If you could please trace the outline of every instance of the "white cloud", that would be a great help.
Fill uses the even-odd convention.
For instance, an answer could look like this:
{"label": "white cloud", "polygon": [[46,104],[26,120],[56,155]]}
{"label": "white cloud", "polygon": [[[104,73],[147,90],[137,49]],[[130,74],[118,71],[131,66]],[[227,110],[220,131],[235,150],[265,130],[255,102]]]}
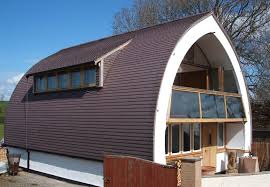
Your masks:
{"label": "white cloud", "polygon": [[23,77],[24,73],[21,73],[8,79],[7,80],[6,82],[9,84],[15,85],[19,82],[22,77]]}
{"label": "white cloud", "polygon": [[9,100],[11,96],[11,95],[15,88],[17,84],[20,80],[24,74],[25,73],[18,73],[17,75],[9,77],[8,79],[4,80],[0,80],[0,100]]}

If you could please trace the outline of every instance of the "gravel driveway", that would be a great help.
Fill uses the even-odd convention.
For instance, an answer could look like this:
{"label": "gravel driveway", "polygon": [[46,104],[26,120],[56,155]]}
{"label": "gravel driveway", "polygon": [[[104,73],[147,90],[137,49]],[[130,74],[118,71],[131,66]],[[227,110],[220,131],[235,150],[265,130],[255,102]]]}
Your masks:
{"label": "gravel driveway", "polygon": [[68,183],[69,182],[59,180],[36,174],[30,173],[23,171],[22,171],[16,176],[6,176],[5,174],[0,176],[0,187],[85,187],[85,185],[80,185]]}

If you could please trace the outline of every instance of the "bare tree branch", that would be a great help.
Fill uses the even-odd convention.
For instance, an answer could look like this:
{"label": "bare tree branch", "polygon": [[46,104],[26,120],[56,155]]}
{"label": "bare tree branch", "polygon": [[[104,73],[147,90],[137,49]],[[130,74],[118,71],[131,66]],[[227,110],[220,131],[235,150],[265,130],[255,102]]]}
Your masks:
{"label": "bare tree branch", "polygon": [[241,65],[244,70],[249,87],[254,96],[259,97],[263,97],[263,94],[270,93],[270,88],[269,79],[270,75],[269,71],[270,67],[269,63],[270,55],[270,41],[269,37],[270,17],[270,1],[260,0],[134,0],[133,7],[121,9],[115,16],[113,24],[114,33],[117,34],[142,28],[169,21],[177,19],[186,16],[200,13],[212,10],[223,25],[235,46],[240,58]]}

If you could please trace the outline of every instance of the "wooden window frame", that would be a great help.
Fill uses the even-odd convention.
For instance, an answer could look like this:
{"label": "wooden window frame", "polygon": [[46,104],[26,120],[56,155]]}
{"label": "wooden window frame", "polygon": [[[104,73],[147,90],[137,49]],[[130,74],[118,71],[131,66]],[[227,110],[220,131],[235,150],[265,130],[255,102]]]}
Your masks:
{"label": "wooden window frame", "polygon": [[[169,115],[171,114],[168,114],[167,123],[171,124],[184,123],[197,123],[214,122],[218,123],[227,122],[245,122],[248,120],[245,118],[228,118],[227,104],[226,99],[227,101],[227,97],[232,97],[241,98],[241,95],[237,93],[233,93],[217,91],[207,90],[194,88],[179,86],[173,86],[172,90],[175,91],[187,92],[194,93],[198,93],[199,107],[200,118],[174,118]],[[224,100],[224,108],[225,118],[203,118],[202,113],[203,113],[202,108],[201,98],[201,94],[215,95],[219,96],[223,96]],[[171,107],[171,104],[169,104],[169,107]],[[172,102],[172,98],[170,102],[171,103]]]}
{"label": "wooden window frame", "polygon": [[[60,69],[46,72],[42,73],[37,73],[39,74],[34,75],[33,88],[33,93],[35,94],[48,93],[55,92],[72,90],[76,90],[90,88],[97,88],[97,79],[94,84],[90,84],[88,85],[84,84],[84,71],[88,69],[97,69],[96,65],[81,65],[79,66],[64,68]],[[59,88],[59,74],[63,72],[63,73],[67,73],[69,78],[68,87],[66,88]],[[74,72],[75,71],[79,71],[80,73],[80,86],[75,88],[72,88],[72,72]],[[55,74],[56,76],[56,89],[48,89],[48,75],[50,74]],[[39,77],[40,76],[44,76],[45,78],[45,87],[46,87],[44,91],[37,91],[37,77]],[[99,72],[94,72],[97,73]]]}
{"label": "wooden window frame", "polygon": [[[181,156],[185,155],[186,156],[192,154],[200,154],[202,151],[202,132],[201,123],[197,123],[200,125],[200,149],[198,150],[194,150],[194,123],[182,123],[178,124],[167,124],[168,130],[168,154],[165,154],[166,157],[176,157],[180,155]],[[172,126],[174,126],[177,125],[179,126],[179,152],[175,153],[172,152],[172,143],[173,145],[172,138]],[[183,137],[184,139],[183,132],[183,125],[189,125],[191,133],[190,134],[190,151],[183,151],[183,144],[184,142]]]}

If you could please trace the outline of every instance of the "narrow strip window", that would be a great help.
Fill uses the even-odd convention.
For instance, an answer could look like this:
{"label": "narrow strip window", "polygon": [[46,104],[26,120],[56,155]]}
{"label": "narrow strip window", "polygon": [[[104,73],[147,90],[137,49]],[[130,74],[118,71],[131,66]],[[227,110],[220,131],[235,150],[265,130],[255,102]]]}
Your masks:
{"label": "narrow strip window", "polygon": [[191,136],[191,128],[190,124],[184,124],[182,125],[183,137],[183,151],[186,152],[187,152],[191,150],[191,140],[190,142]]}
{"label": "narrow strip window", "polygon": [[180,152],[179,145],[180,145],[179,132],[179,125],[173,125],[172,128],[172,153],[176,153]]}
{"label": "narrow strip window", "polygon": [[218,127],[217,132],[218,130],[217,137],[217,143],[218,147],[223,147],[224,145],[224,123],[218,123]]}
{"label": "narrow strip window", "polygon": [[201,125],[200,123],[197,123],[193,124],[193,133],[194,131],[193,136],[194,136],[193,139],[194,143],[193,148],[193,150],[200,150],[201,148]]}
{"label": "narrow strip window", "polygon": [[165,153],[168,154],[168,125],[165,132]]}

